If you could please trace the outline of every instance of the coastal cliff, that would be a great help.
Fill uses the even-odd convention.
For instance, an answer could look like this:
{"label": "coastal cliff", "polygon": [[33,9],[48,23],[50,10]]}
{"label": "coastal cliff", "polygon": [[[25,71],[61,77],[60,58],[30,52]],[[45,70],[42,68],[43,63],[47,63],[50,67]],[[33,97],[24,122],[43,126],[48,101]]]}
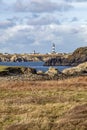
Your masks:
{"label": "coastal cliff", "polygon": [[[54,57],[56,57],[60,55],[60,54],[53,55],[51,54],[0,54],[0,62],[22,62],[35,61],[46,61],[51,58]],[[61,55],[62,57],[62,54]]]}
{"label": "coastal cliff", "polygon": [[65,66],[75,66],[79,64],[87,61],[87,47],[79,47],[81,48],[77,48],[71,55],[68,55],[68,57],[60,57],[62,56],[54,58],[50,58],[50,59],[46,61],[44,65],[47,66],[62,66],[60,65]]}
{"label": "coastal cliff", "polygon": [[75,66],[79,64],[87,61],[87,47],[79,47],[81,48],[77,48],[73,53],[66,53],[68,54],[64,53],[50,54],[6,54],[8,53],[4,54],[0,53],[0,62],[22,62],[37,61],[41,61],[45,62],[44,65],[45,66]]}

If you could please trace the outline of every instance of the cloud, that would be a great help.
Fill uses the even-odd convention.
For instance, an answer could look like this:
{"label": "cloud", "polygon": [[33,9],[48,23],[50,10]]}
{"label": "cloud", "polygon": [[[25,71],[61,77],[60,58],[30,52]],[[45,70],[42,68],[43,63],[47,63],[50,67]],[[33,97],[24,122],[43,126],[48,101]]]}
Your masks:
{"label": "cloud", "polygon": [[11,13],[13,9],[12,10],[13,6],[12,4],[9,4],[5,1],[7,0],[0,0],[0,13],[4,14],[3,15],[8,12],[10,12],[11,15]]}
{"label": "cloud", "polygon": [[71,20],[71,22],[77,22],[78,20],[78,18],[77,17],[73,17]]}
{"label": "cloud", "polygon": [[62,11],[66,11],[72,8],[73,7],[69,4],[65,2],[53,2],[49,0],[33,0],[27,1],[29,0],[24,0],[20,1],[22,0],[17,0],[15,4],[14,5],[14,9],[19,12],[35,12],[36,13],[47,12]]}
{"label": "cloud", "polygon": [[[0,49],[1,47],[3,51],[3,48],[8,47],[8,51],[9,49],[10,53],[19,52],[17,53],[26,52],[31,53],[34,49],[38,52],[44,53],[52,51],[51,50],[51,44],[54,42],[56,45],[56,51],[61,52],[69,52],[73,51],[76,47],[87,45],[86,40],[87,42],[87,37],[86,39],[87,34],[87,30],[86,26],[82,27],[83,26],[79,26],[63,25],[52,24],[43,26],[23,25],[16,25],[7,29],[4,30],[0,35]],[[82,35],[85,34],[85,37]]]}
{"label": "cloud", "polygon": [[5,21],[0,22],[0,29],[3,29],[14,26],[15,24],[9,20],[5,20]]}
{"label": "cloud", "polygon": [[5,2],[4,4],[3,0],[0,0],[0,11],[3,9],[5,9]]}
{"label": "cloud", "polygon": [[12,53],[17,52],[15,53],[27,52],[29,53],[35,50],[38,52],[44,53],[52,51],[51,50],[51,45],[53,41],[56,45],[56,51],[66,52],[70,52],[77,48],[77,47],[86,45],[87,47],[87,26],[82,26],[82,24],[87,24],[83,22],[86,21],[87,17],[86,16],[87,5],[86,1],[76,0],[8,0],[12,2],[11,3],[6,0],[3,1],[1,0],[0,3],[0,51],[8,52]]}
{"label": "cloud", "polygon": [[63,1],[70,2],[87,2],[87,0],[65,0]]}
{"label": "cloud", "polygon": [[50,15],[46,15],[41,17],[30,19],[29,19],[27,23],[29,24],[27,25],[36,25],[40,26],[45,25],[56,24],[60,24],[60,23],[59,19],[54,16]]}

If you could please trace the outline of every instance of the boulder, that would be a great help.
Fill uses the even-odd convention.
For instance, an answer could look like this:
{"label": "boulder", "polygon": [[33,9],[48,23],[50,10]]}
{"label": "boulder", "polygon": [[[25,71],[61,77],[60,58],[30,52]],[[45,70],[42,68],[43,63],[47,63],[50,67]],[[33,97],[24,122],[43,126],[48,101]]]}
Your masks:
{"label": "boulder", "polygon": [[87,62],[85,62],[78,65],[78,66],[66,69],[65,69],[61,72],[67,75],[78,75],[82,74],[86,75],[87,73]]}
{"label": "boulder", "polygon": [[21,67],[21,70],[23,74],[30,74],[28,73],[36,74],[37,73],[36,69],[32,68],[28,67],[30,68],[26,67]]}
{"label": "boulder", "polygon": [[47,74],[50,76],[54,76],[62,73],[57,69],[53,67],[49,67],[48,71],[44,73]]}
{"label": "boulder", "polygon": [[43,75],[44,73],[44,72],[40,70],[36,72],[38,73],[36,74]]}

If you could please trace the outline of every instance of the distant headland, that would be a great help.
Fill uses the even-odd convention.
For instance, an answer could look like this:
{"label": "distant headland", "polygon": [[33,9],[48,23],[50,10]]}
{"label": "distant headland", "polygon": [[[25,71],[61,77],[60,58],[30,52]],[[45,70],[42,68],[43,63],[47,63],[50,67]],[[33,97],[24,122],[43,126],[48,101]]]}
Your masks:
{"label": "distant headland", "polygon": [[52,47],[52,51],[51,53],[43,54],[37,53],[34,51],[33,53],[25,54],[27,53],[23,54],[18,54],[14,53],[16,54],[12,54],[4,53],[5,54],[0,53],[0,62],[22,62],[37,61],[42,61],[46,63],[43,65],[50,66],[67,65],[71,66],[70,65],[74,66],[72,65],[79,65],[77,64],[82,63],[86,61],[87,61],[87,47],[82,47],[78,48],[72,53],[56,53],[55,50],[55,45],[54,43]]}

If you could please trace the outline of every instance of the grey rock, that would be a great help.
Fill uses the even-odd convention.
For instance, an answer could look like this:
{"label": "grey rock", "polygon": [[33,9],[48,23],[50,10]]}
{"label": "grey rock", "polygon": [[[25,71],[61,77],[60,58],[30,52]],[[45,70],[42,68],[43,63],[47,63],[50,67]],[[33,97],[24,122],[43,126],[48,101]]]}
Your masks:
{"label": "grey rock", "polygon": [[87,75],[87,62],[85,62],[83,63],[78,65],[78,66],[66,69],[65,69],[61,72],[67,75]]}

